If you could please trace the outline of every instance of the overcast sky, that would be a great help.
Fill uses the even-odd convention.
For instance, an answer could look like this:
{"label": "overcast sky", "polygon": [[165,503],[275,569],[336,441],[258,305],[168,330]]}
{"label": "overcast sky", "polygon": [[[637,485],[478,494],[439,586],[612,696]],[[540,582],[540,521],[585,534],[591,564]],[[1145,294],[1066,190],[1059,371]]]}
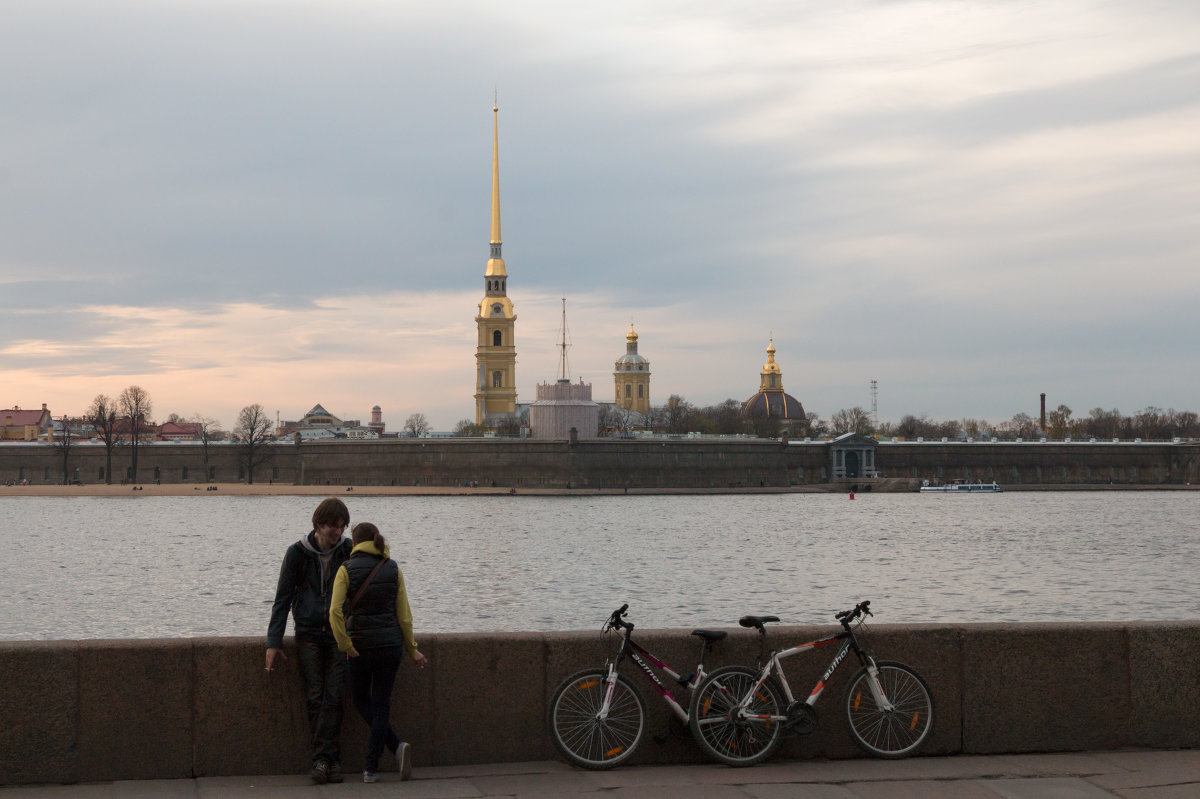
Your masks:
{"label": "overcast sky", "polygon": [[240,408],[253,402],[293,420],[317,403],[343,418],[367,420],[378,403],[391,430],[419,411],[439,430],[474,415],[476,323],[490,232],[492,101],[498,91],[503,248],[516,315],[518,400],[533,401],[536,383],[557,379],[561,297],[567,297],[570,377],[593,383],[595,399],[611,399],[613,367],[632,321],[652,370],[651,402],[677,394],[700,406],[753,395],[772,334],[786,389],[823,418],[854,405],[870,408],[869,380],[877,379],[879,418],[894,421],[907,413],[1002,422],[1021,412],[1037,415],[1039,393],[1081,415],[1098,406],[1130,413],[1151,405],[1200,411],[1200,2],[864,2],[398,2],[394,0],[9,0],[0,9],[0,407],[48,405],[55,415],[82,413],[95,395],[139,384],[152,396],[155,418],[202,413],[231,427]]}

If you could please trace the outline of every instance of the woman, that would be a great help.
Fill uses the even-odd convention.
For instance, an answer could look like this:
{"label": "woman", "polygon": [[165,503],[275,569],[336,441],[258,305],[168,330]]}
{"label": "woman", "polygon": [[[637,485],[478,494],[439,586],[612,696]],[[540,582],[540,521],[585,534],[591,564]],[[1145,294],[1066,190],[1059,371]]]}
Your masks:
{"label": "woman", "polygon": [[330,611],[330,623],[340,650],[347,654],[351,694],[355,707],[371,728],[364,768],[364,783],[378,782],[379,761],[385,746],[395,755],[402,780],[411,777],[410,745],[401,741],[390,724],[390,699],[403,652],[407,651],[418,667],[425,668],[428,660],[419,652],[412,631],[412,618],[402,575],[396,562],[391,560],[386,540],[374,524],[363,522],[352,529],[353,550],[335,576]]}

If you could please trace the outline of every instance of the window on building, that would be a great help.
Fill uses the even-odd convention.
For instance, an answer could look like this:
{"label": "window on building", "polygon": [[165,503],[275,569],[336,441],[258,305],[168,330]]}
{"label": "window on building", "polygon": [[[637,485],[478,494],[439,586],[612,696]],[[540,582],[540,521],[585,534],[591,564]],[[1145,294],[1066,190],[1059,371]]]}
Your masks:
{"label": "window on building", "polygon": [[640,384],[639,383],[638,390],[638,398],[640,399],[644,398],[644,386]]}
{"label": "window on building", "polygon": [[625,384],[625,398],[631,398],[632,394],[632,386],[629,384]]}
{"label": "window on building", "polygon": [[769,378],[769,383],[770,387],[774,388],[776,385],[776,376],[772,374]]}
{"label": "window on building", "polygon": [[185,466],[181,468],[181,480],[186,481],[188,478],[188,471],[189,473],[188,467]]}
{"label": "window on building", "polygon": [[494,371],[493,374],[492,386],[495,388],[500,388],[503,384],[502,380],[503,374],[501,371]]}
{"label": "window on building", "polygon": [[493,346],[501,346],[502,342],[502,334],[500,330],[493,331]]}
{"label": "window on building", "polygon": [[105,469],[101,466],[98,470],[98,480],[102,482],[105,478]]}

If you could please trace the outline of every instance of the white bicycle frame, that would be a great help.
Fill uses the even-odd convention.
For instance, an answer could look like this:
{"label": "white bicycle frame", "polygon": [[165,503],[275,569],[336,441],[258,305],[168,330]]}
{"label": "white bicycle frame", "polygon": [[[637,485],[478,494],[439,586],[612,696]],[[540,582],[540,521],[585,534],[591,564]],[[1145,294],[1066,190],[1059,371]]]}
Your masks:
{"label": "white bicycle frame", "polygon": [[[846,639],[822,676],[810,693],[805,703],[813,707],[826,688],[830,678],[852,648],[852,633],[848,630],[827,637],[774,652],[763,668],[757,682],[737,706],[741,716],[781,722],[786,721],[788,716],[768,716],[757,714],[748,714],[746,710],[756,692],[770,677],[773,672],[777,674],[789,706],[796,700],[782,666],[782,660],[795,655],[825,646],[839,640]],[[873,657],[866,653],[858,650],[870,677],[869,686],[877,707],[885,711],[892,711],[894,707],[884,694],[878,678],[878,670]]]}

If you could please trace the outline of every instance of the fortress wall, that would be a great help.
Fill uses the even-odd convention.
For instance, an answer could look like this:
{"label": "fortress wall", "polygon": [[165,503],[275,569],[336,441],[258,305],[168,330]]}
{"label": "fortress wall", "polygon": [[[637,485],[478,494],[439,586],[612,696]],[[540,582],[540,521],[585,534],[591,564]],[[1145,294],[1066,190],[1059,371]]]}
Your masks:
{"label": "fortress wall", "polygon": [[[255,482],[309,485],[459,486],[469,483],[525,488],[678,488],[717,489],[735,486],[821,485],[828,482],[830,454],[828,442],[782,444],[771,439],[597,439],[576,442],[509,439],[407,439],[270,444],[271,460],[255,469]],[[964,479],[1015,485],[1135,484],[1144,485],[1200,483],[1200,445],[1161,443],[1025,443],[1019,444],[965,443],[880,444],[876,450],[876,466],[886,478],[945,481]],[[138,483],[206,483],[207,468],[213,469],[213,482],[247,482],[236,445],[210,445],[207,465],[200,445],[157,443],[139,448]],[[63,457],[48,445],[0,445],[0,482],[18,481],[22,476],[38,484],[62,482]],[[76,445],[68,457],[68,474],[86,483],[99,483],[106,464],[103,446]],[[128,447],[115,449],[111,470],[119,484],[131,460]]]}
{"label": "fortress wall", "polygon": [[980,443],[948,444],[881,444],[876,451],[876,465],[887,477],[904,477],[945,481],[962,480],[990,482],[994,480],[1002,484],[1154,484],[1200,482],[1200,444],[1149,443],[1029,442],[1020,444]]}
{"label": "fortress wall", "polygon": [[[264,671],[264,643],[256,638],[0,642],[0,782],[53,783],[247,774],[304,773],[308,768],[307,725],[291,638],[285,646],[290,658],[276,673]],[[935,696],[935,726],[925,754],[1067,751],[1129,747],[1200,747],[1200,688],[1193,675],[1200,652],[1200,622],[1153,623],[917,625],[872,625],[867,643],[879,657],[907,662],[924,675]],[[599,666],[618,642],[591,632],[420,635],[431,666],[422,672],[405,662],[394,698],[394,726],[413,745],[416,766],[547,759],[555,755],[545,727],[546,706],[559,680],[584,667]],[[780,757],[859,757],[849,737],[841,710],[842,692],[855,667],[850,655],[817,705],[821,720],[815,734],[786,740]],[[648,738],[636,757],[638,762],[700,762],[703,756],[673,721],[649,684],[627,668],[649,704],[651,735],[666,736],[662,744]],[[637,630],[636,640],[686,672],[699,647],[687,630]],[[834,654],[824,649],[786,660],[794,691],[805,696]],[[709,660],[708,666],[753,662],[758,650],[756,634],[737,628]],[[343,732],[343,765],[350,773],[361,768],[367,727],[348,707]],[[827,626],[776,628],[773,639],[782,643],[808,640],[833,630]]]}

